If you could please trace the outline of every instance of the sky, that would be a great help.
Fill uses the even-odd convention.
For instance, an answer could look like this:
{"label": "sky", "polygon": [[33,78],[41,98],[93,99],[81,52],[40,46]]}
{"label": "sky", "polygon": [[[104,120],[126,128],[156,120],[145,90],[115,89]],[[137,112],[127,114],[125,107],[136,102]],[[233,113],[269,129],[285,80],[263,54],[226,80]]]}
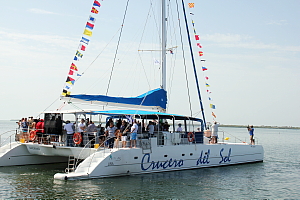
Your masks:
{"label": "sky", "polygon": [[[191,19],[195,21],[195,29],[200,37],[205,62],[200,62],[194,39],[192,39],[206,120],[212,121],[211,110],[217,115],[216,120],[222,124],[290,126],[299,126],[300,100],[300,39],[300,15],[299,11],[300,1],[296,0],[281,1],[277,0],[254,1],[238,0],[215,0],[209,1],[197,0],[193,9],[186,9],[195,15],[187,15],[191,32]],[[15,1],[2,1],[0,9],[0,42],[2,47],[0,51],[1,87],[1,105],[0,120],[7,120],[38,115],[45,110],[57,109],[64,106],[59,98],[85,26],[94,0],[81,1],[77,0],[51,1],[29,0],[25,1],[17,0]],[[156,9],[159,2],[155,0],[133,0],[129,1],[125,24],[121,27],[127,0],[104,0],[98,14],[94,15],[96,19],[95,27],[88,47],[78,65],[79,71],[82,75],[75,83],[71,93],[81,93],[104,94],[108,91],[109,96],[137,96],[160,85],[159,67],[153,61],[160,58],[159,51],[137,51],[141,50],[156,50],[160,47],[154,43],[158,41],[159,23]],[[178,22],[176,4],[168,8],[168,48],[174,47],[174,54],[167,53],[169,65],[167,80],[168,95],[168,112],[189,115],[188,95],[191,96],[193,115],[199,117],[199,103],[192,72],[190,58],[186,54],[190,95],[186,87],[185,72],[182,62],[183,58],[178,30],[171,30]],[[121,29],[122,31],[122,36],[115,61],[115,54]],[[115,66],[109,89],[107,89],[112,66]],[[217,107],[213,110],[209,109],[210,102]],[[202,73],[201,65],[205,66],[208,70]],[[206,92],[208,88],[212,92],[208,96]],[[205,82],[209,83],[210,87],[205,87]],[[181,15],[178,21],[184,21]],[[208,101],[208,97],[212,97],[212,102]],[[204,80],[205,75],[210,80]],[[186,44],[184,48],[188,52]]]}

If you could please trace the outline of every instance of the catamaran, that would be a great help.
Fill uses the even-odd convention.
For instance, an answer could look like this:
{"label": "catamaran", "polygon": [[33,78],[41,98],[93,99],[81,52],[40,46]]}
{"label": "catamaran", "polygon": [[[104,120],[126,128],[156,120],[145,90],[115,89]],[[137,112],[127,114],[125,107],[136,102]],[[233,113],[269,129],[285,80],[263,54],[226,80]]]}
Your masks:
{"label": "catamaran", "polygon": [[[261,145],[227,141],[224,136],[219,135],[219,142],[212,144],[210,140],[210,131],[205,118],[196,68],[192,48],[186,13],[186,5],[183,0],[177,1],[177,7],[182,4],[182,13],[188,37],[197,95],[199,99],[199,109],[202,116],[198,117],[168,113],[167,87],[166,72],[167,64],[166,53],[175,50],[167,47],[167,18],[166,14],[167,8],[165,0],[161,0],[161,30],[160,45],[161,59],[159,63],[161,70],[161,82],[160,86],[136,97],[114,97],[106,95],[71,94],[71,89],[74,85],[75,79],[70,76],[77,72],[76,64],[72,63],[61,98],[65,104],[72,104],[76,102],[99,105],[96,109],[60,110],[44,111],[44,133],[37,135],[40,130],[32,129],[20,130],[15,141],[11,141],[0,147],[0,166],[7,166],[37,164],[56,163],[62,162],[66,163],[66,171],[54,175],[54,179],[67,180],[88,179],[171,171],[248,163],[263,162],[264,151]],[[105,120],[105,124],[110,121],[119,120],[131,125],[135,119],[140,122],[137,133],[136,148],[130,144],[130,140],[119,141],[124,132],[116,131],[113,147],[107,146],[107,140],[112,139],[101,134],[101,125],[93,131],[78,132],[78,126],[81,119],[92,121],[101,121]],[[71,117],[75,126],[74,133],[72,133],[72,146],[67,141],[67,134],[62,130],[63,124]],[[94,26],[95,18],[90,16],[84,34],[88,36],[92,36],[92,30]],[[82,37],[79,50],[85,49],[89,41],[88,37]],[[91,12],[96,15],[101,5],[95,0]],[[83,56],[78,50],[74,58],[74,62]],[[116,107],[124,109],[102,109],[106,106]],[[147,128],[147,124],[154,125],[153,129]],[[132,131],[127,131],[129,137]],[[9,139],[13,140],[14,133]],[[189,3],[190,8],[194,5]]]}

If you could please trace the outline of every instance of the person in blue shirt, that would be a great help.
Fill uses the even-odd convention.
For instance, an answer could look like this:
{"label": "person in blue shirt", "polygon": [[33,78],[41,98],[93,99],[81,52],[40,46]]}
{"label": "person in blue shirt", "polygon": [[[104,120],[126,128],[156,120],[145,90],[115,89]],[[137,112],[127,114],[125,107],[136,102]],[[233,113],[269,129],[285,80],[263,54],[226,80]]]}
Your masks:
{"label": "person in blue shirt", "polygon": [[249,126],[247,127],[249,132],[250,137],[250,141],[251,145],[254,145],[255,143],[253,136],[254,138],[254,129],[252,124],[251,126]]}

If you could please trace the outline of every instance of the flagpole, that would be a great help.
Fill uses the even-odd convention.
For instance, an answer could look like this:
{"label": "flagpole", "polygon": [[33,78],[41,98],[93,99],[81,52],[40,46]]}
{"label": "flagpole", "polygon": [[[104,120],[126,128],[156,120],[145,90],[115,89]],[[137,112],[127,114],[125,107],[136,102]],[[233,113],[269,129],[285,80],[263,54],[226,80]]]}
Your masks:
{"label": "flagpole", "polygon": [[200,90],[197,74],[196,69],[194,57],[192,48],[191,41],[190,37],[188,24],[187,21],[186,12],[184,2],[184,0],[182,0],[182,5],[184,16],[186,28],[188,39],[190,50],[191,57],[193,66],[195,79],[198,93],[198,96],[200,104],[200,108],[202,113],[203,121],[205,129],[206,129],[206,123],[202,101]]}

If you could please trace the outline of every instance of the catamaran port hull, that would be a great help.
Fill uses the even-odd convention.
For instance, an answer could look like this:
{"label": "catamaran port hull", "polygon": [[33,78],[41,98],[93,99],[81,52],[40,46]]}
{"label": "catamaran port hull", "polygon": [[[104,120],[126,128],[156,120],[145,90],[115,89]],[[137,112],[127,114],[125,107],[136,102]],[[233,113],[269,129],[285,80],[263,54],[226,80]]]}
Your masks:
{"label": "catamaran port hull", "polygon": [[68,157],[58,156],[53,156],[36,155],[29,152],[26,145],[21,143],[14,142],[10,144],[8,144],[0,148],[1,151],[0,156],[0,167],[11,166],[33,165],[38,164],[63,163],[63,162],[67,163],[68,161]]}

